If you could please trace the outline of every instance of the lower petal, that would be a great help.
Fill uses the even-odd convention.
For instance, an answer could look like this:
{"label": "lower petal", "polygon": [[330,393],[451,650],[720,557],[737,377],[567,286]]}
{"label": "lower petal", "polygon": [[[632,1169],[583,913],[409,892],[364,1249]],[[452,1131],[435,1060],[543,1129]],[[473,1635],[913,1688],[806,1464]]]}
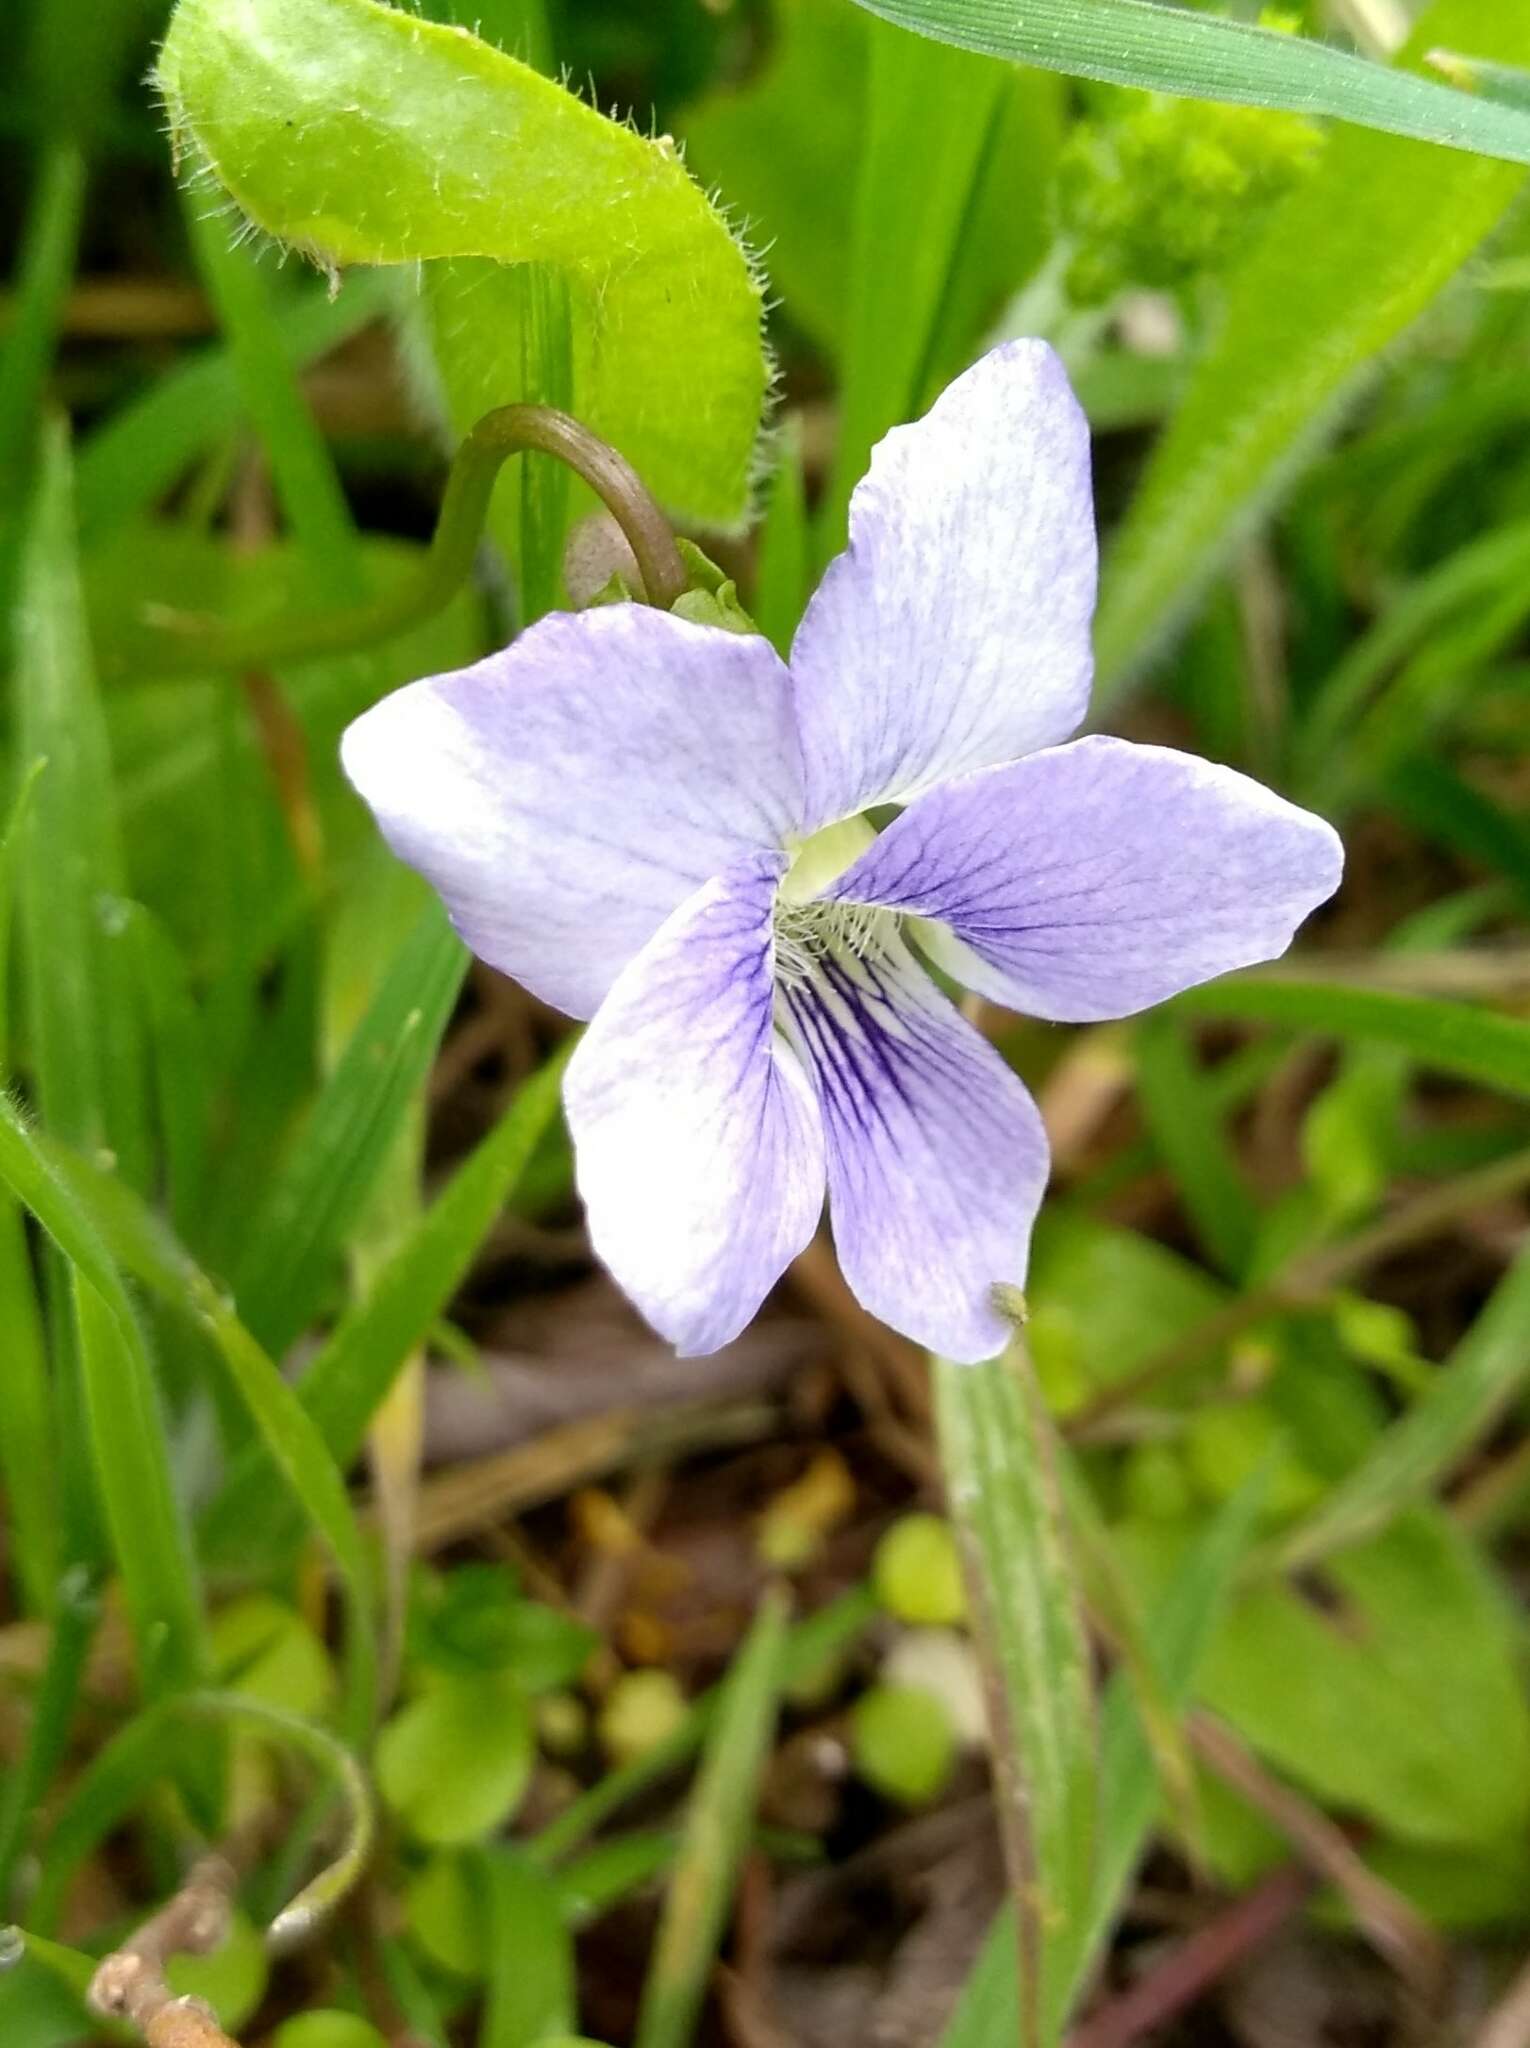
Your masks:
{"label": "lower petal", "polygon": [[825,1184],[823,1136],[817,1105],[801,1065],[774,1028],[770,914],[786,857],[761,854],[741,859],[684,903],[618,977],[570,1063],[564,1097],[576,1154],[576,1175],[596,1253],[651,1323],[683,1355],[705,1355],[739,1334],[787,1264],[811,1237],[821,1214]]}
{"label": "lower petal", "polygon": [[881,1320],[926,1347],[965,1363],[991,1357],[1005,1344],[1009,1330],[991,1302],[995,1283],[1021,1284],[1048,1169],[1047,1142],[1038,1110],[1016,1075],[932,983],[897,937],[860,959],[844,949],[831,953],[784,998],[790,1028],[817,1085],[825,1129],[831,1219],[841,1270],[860,1301]]}

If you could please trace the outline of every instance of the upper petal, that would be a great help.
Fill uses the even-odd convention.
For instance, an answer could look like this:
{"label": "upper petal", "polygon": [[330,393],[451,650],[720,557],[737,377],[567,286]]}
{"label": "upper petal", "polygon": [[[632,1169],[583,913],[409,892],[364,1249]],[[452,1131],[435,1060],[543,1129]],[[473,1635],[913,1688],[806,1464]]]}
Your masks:
{"label": "upper petal", "polygon": [[950,776],[1005,762],[1068,737],[1083,719],[1092,675],[1090,636],[1097,568],[1087,424],[1058,357],[1041,341],[1013,341],[996,348],[950,386],[923,419],[886,435],[851,501],[849,548],[830,565],[806,612],[790,655],[807,767],[809,824],[815,826],[882,801],[901,801]]}
{"label": "upper petal", "polygon": [[1039,1017],[1078,1023],[1130,1015],[1212,976],[1281,955],[1301,921],[1338,887],[1343,847],[1330,825],[1233,770],[1169,749],[1095,735],[936,791],[904,811],[829,892],[842,900],[883,904],[944,923],[961,944],[931,947],[940,964],[981,993]]}
{"label": "upper petal", "polygon": [[655,1328],[687,1356],[713,1351],[743,1329],[790,1259],[807,1243],[821,1215],[825,1184],[822,1130],[816,1102],[795,1056],[774,1028],[771,911],[784,856],[747,856],[688,900],[620,975],[570,1062],[564,1091],[579,1186],[596,1252]]}
{"label": "upper petal", "polygon": [[619,604],[578,614],[549,614],[502,651],[472,667],[409,685],[370,709],[347,730],[342,761],[395,851],[434,884],[472,951],[571,1015],[590,1016],[622,968],[694,889],[744,851],[779,847],[801,819],[801,768],[787,671],[764,639],[694,625],[645,605]]}
{"label": "upper petal", "polygon": [[1049,1152],[1040,1116],[1025,1088],[993,1048],[956,1012],[894,933],[861,958],[838,951],[784,997],[790,1028],[818,1087],[826,1137],[831,1221],[841,1270],[860,1301],[888,1325],[941,1354],[970,1363],[996,1354],[1009,1332],[990,1299],[994,1284],[1023,1282],[1031,1230],[1045,1188]]}

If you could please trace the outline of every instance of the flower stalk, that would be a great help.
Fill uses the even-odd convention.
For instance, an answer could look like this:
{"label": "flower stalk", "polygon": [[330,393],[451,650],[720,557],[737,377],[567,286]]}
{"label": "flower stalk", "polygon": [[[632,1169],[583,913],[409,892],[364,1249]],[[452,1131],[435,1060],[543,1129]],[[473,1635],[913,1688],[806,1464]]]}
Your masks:
{"label": "flower stalk", "polygon": [[563,461],[592,488],[622,528],[641,574],[643,600],[667,611],[688,588],[688,571],[665,515],[627,460],[580,422],[551,406],[517,403],[498,408],[481,418],[461,443],[452,462],[435,531],[418,572],[376,598],[321,614],[234,626],[192,614],[162,613],[144,623],[130,654],[134,663],[164,675],[269,669],[344,654],[391,639],[438,614],[470,576],[500,468],[513,455],[539,453]]}

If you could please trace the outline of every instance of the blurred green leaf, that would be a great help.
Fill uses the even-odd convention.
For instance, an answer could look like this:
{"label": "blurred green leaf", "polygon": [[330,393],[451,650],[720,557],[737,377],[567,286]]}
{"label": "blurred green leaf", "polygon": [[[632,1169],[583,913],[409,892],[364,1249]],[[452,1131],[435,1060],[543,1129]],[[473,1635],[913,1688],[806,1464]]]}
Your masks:
{"label": "blurred green leaf", "polygon": [[[1216,100],[1291,108],[1530,164],[1530,118],[1504,106],[1345,54],[1325,44],[1150,0],[1029,0],[1022,14],[1007,0],[859,0],[869,11],[933,38],[1003,57],[1115,83]],[[1430,35],[1452,35],[1475,51],[1496,41],[1474,0],[1468,0]]]}
{"label": "blurred green leaf", "polygon": [[[241,384],[233,353],[227,346],[209,346],[168,369],[84,435],[77,457],[77,502],[81,537],[89,544],[147,512],[191,467],[235,431],[243,414]],[[294,372],[341,346],[391,307],[395,296],[392,279],[359,272],[348,277],[337,295],[315,287],[298,294],[275,314],[274,336],[282,361]]]}
{"label": "blurred green leaf", "polygon": [[1176,999],[1176,1007],[1200,1015],[1265,1022],[1317,1035],[1368,1040],[1397,1048],[1428,1067],[1516,1095],[1530,1095],[1530,1023],[1468,1004],[1380,989],[1359,988],[1336,980],[1305,980],[1282,972],[1229,978],[1206,985]]}
{"label": "blurred green leaf", "polygon": [[1257,1211],[1233,1153],[1222,1119],[1181,1025],[1170,1012],[1160,1012],[1140,1025],[1135,1034],[1139,1097],[1149,1131],[1172,1174],[1200,1240],[1223,1273],[1234,1280],[1246,1270],[1258,1230]]}
{"label": "blurred green leaf", "polygon": [[1407,1412],[1378,1438],[1374,1448],[1279,1545],[1279,1562],[1284,1569],[1302,1570],[1333,1550],[1363,1537],[1422,1499],[1490,1429],[1521,1390],[1530,1371],[1530,1253],[1522,1252],[1446,1361],[1436,1369],[1432,1383]]}
{"label": "blurred green leaf", "polygon": [[523,1689],[506,1673],[441,1677],[394,1715],[379,1735],[376,1757],[378,1783],[385,1799],[414,1838],[435,1846],[454,1846],[483,1839],[514,1813],[528,1784],[534,1760],[532,1712]]}
{"label": "blurred green leaf", "polygon": [[[728,522],[742,515],[765,389],[759,289],[743,253],[668,146],[606,119],[518,61],[465,34],[362,0],[180,0],[160,59],[159,76],[177,136],[205,162],[264,231],[329,263],[425,264],[423,309],[456,432],[515,390],[510,266],[545,261],[565,271],[575,310],[574,392],[579,416],[627,455],[661,498],[697,518]],[[291,149],[292,128],[302,129],[303,151]]]}
{"label": "blurred green leaf", "polygon": [[[1193,602],[1216,563],[1332,422],[1358,377],[1428,304],[1499,222],[1522,184],[1521,173],[1481,157],[1449,155],[1352,127],[1334,134],[1316,174],[1284,201],[1229,284],[1225,310],[1107,556],[1096,635],[1102,707]],[[1252,51],[1245,62],[1328,67],[1395,102],[1439,106],[1432,84],[1312,45],[1138,0],[1095,0],[1096,10],[1164,40],[1178,36],[1221,52]],[[1475,0],[1434,0],[1419,20],[1403,57],[1414,62],[1435,43],[1465,40],[1510,58],[1530,56],[1530,6],[1511,0],[1487,18]],[[1513,118],[1481,101],[1447,101],[1441,111],[1461,119],[1456,139],[1466,144],[1472,123]],[[1309,79],[1313,95],[1299,102],[1308,112],[1330,105],[1319,81]],[[1056,11],[1069,16],[1082,0],[1051,0]],[[1530,161],[1518,142],[1504,137],[1517,161]],[[953,5],[985,6],[989,0],[952,0]]]}

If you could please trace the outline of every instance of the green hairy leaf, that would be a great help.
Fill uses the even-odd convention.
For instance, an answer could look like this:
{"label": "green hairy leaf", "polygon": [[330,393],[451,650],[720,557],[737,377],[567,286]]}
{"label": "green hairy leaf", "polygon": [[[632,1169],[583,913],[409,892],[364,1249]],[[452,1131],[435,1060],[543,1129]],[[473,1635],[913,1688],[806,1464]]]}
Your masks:
{"label": "green hairy leaf", "polygon": [[451,423],[459,433],[485,410],[518,394],[522,357],[515,265],[546,263],[566,276],[572,308],[574,410],[623,451],[663,500],[697,520],[734,523],[744,512],[767,378],[760,338],[761,289],[745,253],[681,163],[673,144],[610,121],[534,70],[467,33],[365,0],[181,0],[161,54],[158,76],[179,147],[208,167],[260,229],[326,265],[423,263],[422,310]]}

